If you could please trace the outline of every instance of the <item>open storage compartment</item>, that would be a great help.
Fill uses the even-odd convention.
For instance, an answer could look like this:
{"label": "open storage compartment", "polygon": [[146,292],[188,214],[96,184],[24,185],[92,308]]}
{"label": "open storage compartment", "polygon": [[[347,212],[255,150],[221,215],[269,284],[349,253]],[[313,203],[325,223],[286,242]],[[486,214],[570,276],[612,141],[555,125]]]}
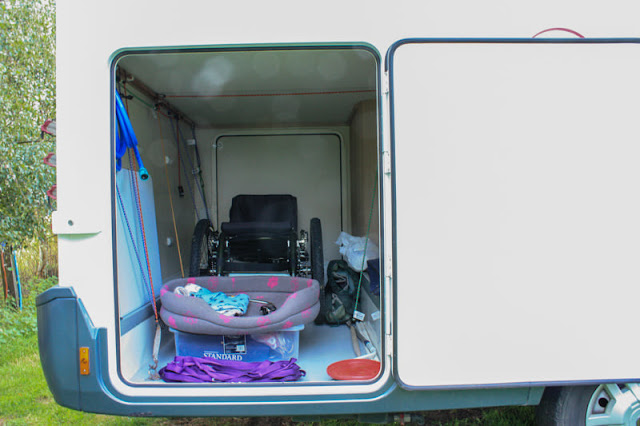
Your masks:
{"label": "open storage compartment", "polygon": [[[120,96],[135,133],[144,171],[132,153],[123,155],[115,175],[114,203],[116,215],[117,287],[119,327],[118,352],[120,374],[125,381],[136,384],[163,383],[149,379],[149,365],[152,361],[156,319],[163,324],[158,370],[177,355],[171,328],[180,328],[180,322],[205,321],[195,313],[175,317],[168,306],[154,308],[151,301],[174,291],[176,278],[182,287],[197,283],[214,291],[220,281],[234,286],[229,295],[244,292],[235,285],[248,277],[261,277],[269,288],[280,279],[292,293],[276,304],[276,312],[293,299],[296,289],[311,286],[312,279],[324,288],[329,262],[343,258],[336,243],[342,232],[358,237],[368,236],[369,259],[362,274],[353,272],[354,289],[359,295],[356,309],[364,314],[362,324],[371,344],[354,343],[349,326],[318,325],[312,320],[319,305],[282,321],[286,336],[294,335],[300,368],[306,371],[305,382],[329,382],[327,367],[334,362],[356,357],[355,344],[362,355],[382,359],[380,277],[381,242],[379,204],[379,55],[367,46],[290,47],[231,49],[198,49],[122,52],[114,62],[113,89]],[[253,291],[247,314],[258,318],[255,330],[240,335],[284,334],[276,329],[262,329],[259,310],[270,295]],[[225,333],[211,334],[219,359],[242,359],[242,345],[228,345],[235,354],[225,354]],[[282,219],[274,211],[293,200],[293,234],[285,233]],[[269,207],[263,197],[279,196],[279,207]],[[184,326],[180,332],[203,330]],[[355,270],[363,264],[351,257]],[[265,227],[276,237],[262,235]],[[141,179],[146,169],[149,179]]]}

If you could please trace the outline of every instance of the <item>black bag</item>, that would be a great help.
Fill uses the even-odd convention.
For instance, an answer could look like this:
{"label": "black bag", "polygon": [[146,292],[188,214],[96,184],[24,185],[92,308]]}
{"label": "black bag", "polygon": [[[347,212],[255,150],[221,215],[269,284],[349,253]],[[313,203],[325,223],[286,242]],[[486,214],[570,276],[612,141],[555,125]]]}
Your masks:
{"label": "black bag", "polygon": [[337,325],[346,323],[353,315],[359,278],[359,274],[348,266],[347,262],[343,260],[333,260],[329,262],[327,269],[327,283],[320,295],[320,312],[315,321],[316,324],[322,324]]}

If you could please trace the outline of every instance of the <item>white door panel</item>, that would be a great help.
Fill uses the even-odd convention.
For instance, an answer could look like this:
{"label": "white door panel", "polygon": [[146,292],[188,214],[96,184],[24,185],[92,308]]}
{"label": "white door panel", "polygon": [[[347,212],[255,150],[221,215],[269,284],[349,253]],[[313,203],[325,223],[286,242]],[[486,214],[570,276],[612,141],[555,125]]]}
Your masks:
{"label": "white door panel", "polygon": [[392,56],[392,86],[396,203],[397,366],[399,379],[406,387],[455,386],[512,383],[625,379],[640,377],[636,333],[638,297],[640,293],[640,73],[640,45],[585,43],[410,43],[399,46]]}

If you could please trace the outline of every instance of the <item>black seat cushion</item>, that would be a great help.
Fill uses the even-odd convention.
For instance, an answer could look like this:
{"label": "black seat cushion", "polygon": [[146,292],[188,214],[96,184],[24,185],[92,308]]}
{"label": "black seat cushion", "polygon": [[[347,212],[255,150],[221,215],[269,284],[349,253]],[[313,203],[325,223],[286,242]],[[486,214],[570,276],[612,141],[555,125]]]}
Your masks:
{"label": "black seat cushion", "polygon": [[[238,195],[233,198],[230,213],[230,223],[252,222],[273,223],[287,222],[291,231],[297,232],[297,201],[296,197],[286,194],[279,194],[277,195]],[[222,225],[224,231],[225,224]]]}
{"label": "black seat cushion", "polygon": [[[227,242],[228,252],[228,257],[225,261],[253,262],[266,264],[270,264],[272,270],[286,270],[290,268],[291,251],[295,245],[295,240],[297,232],[297,199],[291,195],[283,194],[281,195],[238,195],[233,198],[230,213],[230,221],[221,224],[221,239]],[[226,264],[223,269],[230,270],[231,264]]]}

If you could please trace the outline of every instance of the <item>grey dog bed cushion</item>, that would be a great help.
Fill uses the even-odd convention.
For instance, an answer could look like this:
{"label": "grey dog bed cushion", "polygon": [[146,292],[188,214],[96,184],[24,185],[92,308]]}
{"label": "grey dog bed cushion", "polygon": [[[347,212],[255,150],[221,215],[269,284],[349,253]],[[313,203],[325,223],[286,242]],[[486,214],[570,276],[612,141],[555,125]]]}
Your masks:
{"label": "grey dog bed cushion", "polygon": [[[319,313],[319,283],[312,279],[286,276],[238,276],[234,277],[212,276],[173,279],[161,288],[161,307],[160,314],[163,321],[173,329],[189,333],[215,335],[243,335],[285,330],[292,327],[312,322]],[[273,303],[277,309],[267,315],[262,315],[259,310],[262,304],[251,302],[246,314],[242,316],[226,316],[215,311],[202,299],[173,293],[176,287],[188,285],[190,282],[213,292],[221,292],[231,295],[241,293],[249,294],[250,298]]]}

